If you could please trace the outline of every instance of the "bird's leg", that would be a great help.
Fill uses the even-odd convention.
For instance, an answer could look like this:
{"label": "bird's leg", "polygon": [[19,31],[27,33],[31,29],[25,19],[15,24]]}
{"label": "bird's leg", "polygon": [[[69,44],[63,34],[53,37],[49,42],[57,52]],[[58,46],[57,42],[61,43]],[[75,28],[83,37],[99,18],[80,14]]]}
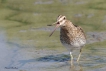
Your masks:
{"label": "bird's leg", "polygon": [[71,60],[71,66],[73,66],[73,57],[72,52],[70,52]]}
{"label": "bird's leg", "polygon": [[82,52],[81,48],[80,51],[79,55],[77,59],[77,63],[79,64],[79,60],[81,55],[81,50]]}

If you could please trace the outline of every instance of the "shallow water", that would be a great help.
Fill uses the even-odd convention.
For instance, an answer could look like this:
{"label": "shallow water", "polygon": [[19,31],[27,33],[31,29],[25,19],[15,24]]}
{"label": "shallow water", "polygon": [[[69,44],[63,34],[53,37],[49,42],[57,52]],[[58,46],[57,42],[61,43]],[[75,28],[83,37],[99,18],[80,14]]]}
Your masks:
{"label": "shallow water", "polygon": [[[20,0],[1,0],[0,3],[0,71],[106,71],[106,46],[105,41],[106,43],[106,32],[100,30],[105,30],[105,22],[101,22],[102,20],[104,21],[105,19],[101,19],[104,17],[105,13],[105,8],[102,8],[102,6],[106,5],[104,1],[98,1],[94,0],[94,3],[91,4],[92,0],[83,0],[79,1],[75,0],[44,0],[46,1],[40,0],[28,0],[24,1]],[[44,25],[51,24],[56,21],[56,17],[60,14],[63,14],[67,16],[67,18],[72,19],[75,23],[80,24],[77,22],[80,22],[81,27],[84,27],[84,31],[85,30],[90,32],[86,32],[87,38],[87,44],[83,49],[82,54],[80,59],[80,63],[79,65],[76,61],[79,53],[79,51],[77,50],[73,52],[74,60],[74,66],[71,67],[70,62],[70,57],[69,53],[61,44],[59,40],[59,29],[54,33],[52,37],[48,37],[50,33],[50,32],[55,28],[50,26],[48,27]],[[95,30],[98,31],[102,31],[100,32],[94,32]]]}
{"label": "shallow water", "polygon": [[93,49],[84,49],[84,50],[81,57],[79,66],[76,61],[77,56],[78,52],[76,51],[72,54],[74,54],[74,67],[70,67],[70,57],[67,51],[65,49],[63,52],[54,50],[46,49],[38,49],[34,47],[30,46],[32,47],[27,46],[23,46],[17,42],[21,42],[20,41],[19,39],[15,39],[15,42],[12,42],[7,39],[6,31],[2,30],[0,32],[0,71],[7,71],[11,70],[16,71],[105,71],[106,69],[106,52],[105,54],[106,48],[102,47],[97,47]]}

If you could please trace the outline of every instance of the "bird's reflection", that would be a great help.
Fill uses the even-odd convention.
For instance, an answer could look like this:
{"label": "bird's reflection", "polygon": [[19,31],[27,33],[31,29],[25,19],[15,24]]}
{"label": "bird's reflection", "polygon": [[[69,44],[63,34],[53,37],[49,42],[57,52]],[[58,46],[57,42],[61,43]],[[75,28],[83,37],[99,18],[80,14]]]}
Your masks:
{"label": "bird's reflection", "polygon": [[71,67],[70,65],[70,71],[84,71],[81,65],[76,66],[72,65]]}

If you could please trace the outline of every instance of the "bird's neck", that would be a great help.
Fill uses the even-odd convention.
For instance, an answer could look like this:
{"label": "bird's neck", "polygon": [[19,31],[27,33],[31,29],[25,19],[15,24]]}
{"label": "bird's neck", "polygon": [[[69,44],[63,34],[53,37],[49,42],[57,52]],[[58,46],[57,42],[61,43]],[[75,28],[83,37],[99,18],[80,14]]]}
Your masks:
{"label": "bird's neck", "polygon": [[71,22],[67,20],[66,19],[65,26],[62,26],[61,29],[66,30],[73,30],[74,29],[75,31],[76,27],[71,23],[73,22]]}

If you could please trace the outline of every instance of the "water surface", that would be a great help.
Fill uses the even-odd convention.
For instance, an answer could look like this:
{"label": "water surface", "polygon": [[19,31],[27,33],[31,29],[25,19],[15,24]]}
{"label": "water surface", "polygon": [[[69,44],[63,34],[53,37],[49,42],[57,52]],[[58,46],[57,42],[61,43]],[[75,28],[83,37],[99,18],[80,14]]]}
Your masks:
{"label": "water surface", "polygon": [[[28,0],[24,1],[20,0],[1,0],[0,3],[0,71],[106,71],[106,30],[106,21],[105,23],[106,18],[105,5],[106,5],[104,0],[96,1],[98,0],[79,0],[81,1],[73,0],[44,0],[46,1],[40,0]],[[55,22],[58,15],[61,15],[59,14],[65,15],[70,20],[74,23],[81,26],[84,29],[87,36],[87,43],[85,47],[83,48],[82,55],[80,60],[80,64],[76,64],[78,63],[76,62],[79,52],[78,50],[77,50],[73,52],[74,60],[74,65],[72,68],[70,65],[70,57],[69,53],[61,44],[59,38],[59,29],[57,29],[55,33],[49,38],[50,31],[51,32],[54,28],[55,27],[46,26],[47,24],[51,24]]]}

